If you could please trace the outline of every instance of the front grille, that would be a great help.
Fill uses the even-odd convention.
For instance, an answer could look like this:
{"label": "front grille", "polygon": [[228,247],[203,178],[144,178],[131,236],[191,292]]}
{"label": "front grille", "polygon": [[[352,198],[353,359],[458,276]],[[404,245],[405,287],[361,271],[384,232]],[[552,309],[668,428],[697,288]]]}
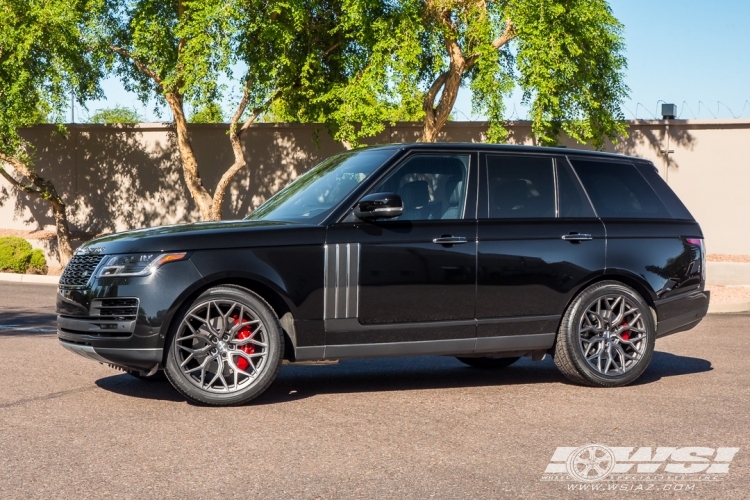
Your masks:
{"label": "front grille", "polygon": [[100,255],[74,255],[67,265],[59,280],[59,285],[63,287],[77,287],[86,286],[92,275],[104,256]]}
{"label": "front grille", "polygon": [[104,299],[96,299],[92,300],[90,311],[91,317],[98,317],[104,319],[109,319],[122,321],[125,320],[133,320],[137,317],[139,305],[139,298],[106,298]]}

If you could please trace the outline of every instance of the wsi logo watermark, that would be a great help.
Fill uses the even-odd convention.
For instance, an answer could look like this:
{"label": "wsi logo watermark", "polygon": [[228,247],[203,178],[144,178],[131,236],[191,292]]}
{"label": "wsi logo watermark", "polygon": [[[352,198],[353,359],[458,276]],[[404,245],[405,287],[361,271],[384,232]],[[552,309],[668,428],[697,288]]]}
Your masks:
{"label": "wsi logo watermark", "polygon": [[[689,490],[694,489],[695,482],[720,482],[729,472],[729,466],[740,448],[722,447],[718,448],[700,447],[609,447],[598,443],[577,447],[557,447],[542,476],[542,481],[561,481],[583,483],[568,489],[662,489]],[[591,484],[600,482],[621,483],[607,486]],[[628,485],[624,482],[639,483],[638,485]]]}

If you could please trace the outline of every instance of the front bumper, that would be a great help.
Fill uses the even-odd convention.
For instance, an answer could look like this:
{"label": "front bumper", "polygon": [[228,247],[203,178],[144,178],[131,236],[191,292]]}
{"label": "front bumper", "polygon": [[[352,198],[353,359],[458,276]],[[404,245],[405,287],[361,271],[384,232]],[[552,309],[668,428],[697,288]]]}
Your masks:
{"label": "front bumper", "polygon": [[143,371],[150,371],[162,364],[163,349],[159,348],[96,348],[89,345],[73,343],[60,338],[60,344],[65,348],[72,352],[91,360],[97,361],[101,363],[112,365],[125,369],[139,369]]}
{"label": "front bumper", "polygon": [[200,286],[202,278],[191,262],[187,260],[166,264],[149,276],[124,278],[107,277],[92,280],[89,287],[75,289],[60,287],[57,294],[58,338],[64,348],[89,359],[127,369],[150,371],[162,364],[164,346],[171,321],[179,307],[195,288]]}

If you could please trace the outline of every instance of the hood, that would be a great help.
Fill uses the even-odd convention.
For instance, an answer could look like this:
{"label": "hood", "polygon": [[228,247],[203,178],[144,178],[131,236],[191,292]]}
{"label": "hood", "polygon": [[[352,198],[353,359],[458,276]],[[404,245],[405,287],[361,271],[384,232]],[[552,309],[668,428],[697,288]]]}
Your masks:
{"label": "hood", "polygon": [[128,231],[100,237],[85,243],[77,249],[76,254],[112,254],[141,253],[204,250],[223,248],[238,248],[309,244],[324,244],[325,227],[278,221],[254,221],[236,220],[232,221],[202,222],[165,226]]}

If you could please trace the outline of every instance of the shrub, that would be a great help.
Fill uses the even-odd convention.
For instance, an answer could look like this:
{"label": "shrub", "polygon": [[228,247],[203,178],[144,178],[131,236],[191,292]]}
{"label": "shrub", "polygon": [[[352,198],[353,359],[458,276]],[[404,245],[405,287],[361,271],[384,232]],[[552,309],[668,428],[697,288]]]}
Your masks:
{"label": "shrub", "polygon": [[24,239],[17,237],[0,237],[0,272],[27,273],[25,272],[43,273],[47,272],[46,260],[42,251],[38,249],[33,251],[30,244]]}
{"label": "shrub", "polygon": [[34,249],[31,254],[29,265],[26,272],[34,274],[47,274],[48,270],[46,260],[44,253],[41,249]]}

